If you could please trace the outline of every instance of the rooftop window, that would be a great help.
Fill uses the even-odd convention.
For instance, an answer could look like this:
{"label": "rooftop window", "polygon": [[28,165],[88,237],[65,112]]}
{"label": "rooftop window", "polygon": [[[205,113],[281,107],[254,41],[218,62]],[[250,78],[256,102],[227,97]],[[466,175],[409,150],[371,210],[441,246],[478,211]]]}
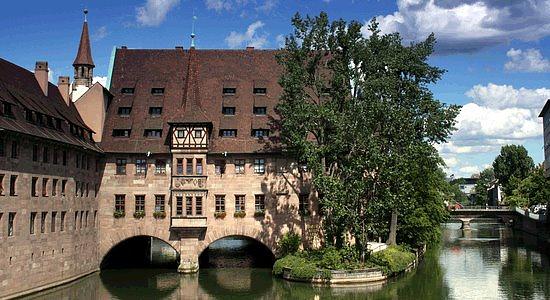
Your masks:
{"label": "rooftop window", "polygon": [[122,88],[121,90],[121,94],[134,94],[134,88]]}
{"label": "rooftop window", "polygon": [[160,116],[162,113],[162,107],[149,107],[149,114],[152,116]]}
{"label": "rooftop window", "polygon": [[28,122],[34,123],[34,116],[32,111],[27,109],[25,109],[25,117]]}
{"label": "rooftop window", "polygon": [[163,95],[164,93],[164,88],[152,88],[151,90],[151,94],[156,95]]}
{"label": "rooftop window", "polygon": [[237,130],[235,129],[221,129],[220,132],[220,136],[223,137],[236,137],[237,135]]}
{"label": "rooftop window", "polygon": [[115,137],[129,137],[131,132],[131,130],[129,129],[113,129],[112,136]]}
{"label": "rooftop window", "polygon": [[253,91],[254,94],[259,95],[265,95],[267,92],[267,88],[254,88]]}
{"label": "rooftop window", "polygon": [[126,116],[130,115],[132,108],[133,107],[119,107],[118,110],[118,115],[122,116]]}
{"label": "rooftop window", "polygon": [[235,115],[235,111],[236,111],[235,107],[222,107],[222,113],[225,115]]}
{"label": "rooftop window", "polygon": [[256,115],[266,115],[267,111],[267,108],[265,107],[255,107],[257,106],[253,107],[253,113]]}
{"label": "rooftop window", "polygon": [[2,114],[7,117],[13,117],[12,104],[7,102],[3,102],[2,107],[3,109]]}
{"label": "rooftop window", "polygon": [[145,129],[144,132],[144,136],[148,138],[160,138],[162,135],[162,130],[160,129]]}
{"label": "rooftop window", "polygon": [[236,88],[232,88],[228,87],[229,88],[223,88],[223,94],[226,95],[232,95],[236,94]]}

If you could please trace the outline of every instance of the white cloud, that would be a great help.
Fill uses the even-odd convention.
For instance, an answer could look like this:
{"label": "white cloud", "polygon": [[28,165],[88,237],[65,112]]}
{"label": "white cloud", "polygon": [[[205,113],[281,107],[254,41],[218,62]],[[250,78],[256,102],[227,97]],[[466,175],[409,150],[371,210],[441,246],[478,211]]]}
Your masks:
{"label": "white cloud", "polygon": [[136,19],[139,24],[143,26],[158,26],[165,20],[167,13],[179,4],[180,0],[147,0],[144,6],[136,7]]}
{"label": "white cloud", "polygon": [[522,108],[540,110],[544,103],[544,99],[550,98],[550,89],[548,88],[529,89],[521,87],[522,88],[517,89],[510,85],[498,85],[490,83],[486,86],[480,85],[476,85],[465,94],[471,98],[473,102],[486,107],[499,109],[508,108]]}
{"label": "white cloud", "polygon": [[285,41],[286,43],[285,36],[281,34],[280,34],[276,36],[276,42],[279,48],[284,48],[285,46]]}
{"label": "white cloud", "polygon": [[[528,41],[537,40],[550,34],[550,0],[511,1],[489,0],[398,0],[398,10],[392,14],[377,17],[383,33],[399,31],[405,42],[422,40],[434,31],[438,40],[437,51],[441,53],[464,52],[473,52],[488,46],[505,43],[515,39]],[[367,28],[368,21],[363,28],[363,34],[369,35]]]}
{"label": "white cloud", "polygon": [[218,12],[220,12],[223,10],[231,10],[232,6],[232,2],[228,0],[205,0],[205,4],[207,8],[208,9],[212,9]]}
{"label": "white cloud", "polygon": [[227,44],[230,48],[236,48],[241,47],[245,44],[252,47],[260,48],[264,47],[267,43],[267,33],[257,33],[265,24],[261,21],[257,21],[248,26],[246,32],[242,33],[237,32],[233,31],[227,36],[225,40]]}
{"label": "white cloud", "polygon": [[104,38],[109,34],[106,26],[100,26],[92,35],[92,40],[97,41],[98,41]]}
{"label": "white cloud", "polygon": [[258,11],[261,11],[265,13],[269,13],[277,4],[278,0],[264,0],[263,4],[260,5],[256,7],[257,12]]}
{"label": "white cloud", "polygon": [[480,169],[478,166],[469,165],[461,167],[458,169],[459,173],[454,175],[458,175],[461,177],[469,177],[474,174],[480,173]]}
{"label": "white cloud", "polygon": [[106,87],[107,76],[94,76],[92,82],[93,80],[93,83],[99,82],[102,86]]}
{"label": "white cloud", "polygon": [[524,50],[511,48],[506,55],[510,60],[506,62],[504,68],[509,71],[526,72],[550,72],[550,61],[542,56],[541,52],[537,49],[530,49]]}

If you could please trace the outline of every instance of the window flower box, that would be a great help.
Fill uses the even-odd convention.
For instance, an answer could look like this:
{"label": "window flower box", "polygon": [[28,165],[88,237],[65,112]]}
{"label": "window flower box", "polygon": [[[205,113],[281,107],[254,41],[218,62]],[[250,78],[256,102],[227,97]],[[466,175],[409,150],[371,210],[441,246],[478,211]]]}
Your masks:
{"label": "window flower box", "polygon": [[164,219],[166,216],[166,212],[162,211],[154,211],[153,216],[156,219]]}
{"label": "window flower box", "polygon": [[258,210],[254,212],[254,217],[264,217],[265,215],[265,210]]}
{"label": "window flower box", "polygon": [[145,212],[143,211],[136,211],[136,213],[135,211],[133,215],[135,217],[133,218],[140,219],[145,217]]}
{"label": "window flower box", "polygon": [[125,217],[125,212],[123,211],[114,211],[113,215],[114,219],[115,217],[116,219]]}
{"label": "window flower box", "polygon": [[224,219],[226,216],[226,212],[224,211],[220,212],[216,212],[214,213],[214,217],[217,219]]}
{"label": "window flower box", "polygon": [[246,212],[244,211],[237,211],[234,213],[234,217],[237,218],[244,218],[246,216]]}

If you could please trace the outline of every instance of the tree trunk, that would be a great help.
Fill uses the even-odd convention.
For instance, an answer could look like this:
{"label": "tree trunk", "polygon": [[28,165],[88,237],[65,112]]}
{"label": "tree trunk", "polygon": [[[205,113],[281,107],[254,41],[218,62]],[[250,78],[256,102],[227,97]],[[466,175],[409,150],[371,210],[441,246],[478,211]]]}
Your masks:
{"label": "tree trunk", "polygon": [[386,244],[391,245],[396,245],[397,225],[397,211],[395,208],[392,212],[390,226],[390,230],[389,234],[388,239],[386,242]]}

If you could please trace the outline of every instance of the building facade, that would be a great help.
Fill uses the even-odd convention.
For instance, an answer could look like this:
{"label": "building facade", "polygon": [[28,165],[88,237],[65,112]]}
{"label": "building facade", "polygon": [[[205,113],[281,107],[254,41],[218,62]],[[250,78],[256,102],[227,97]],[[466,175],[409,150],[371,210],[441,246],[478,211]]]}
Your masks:
{"label": "building facade", "polygon": [[539,116],[539,117],[543,118],[543,131],[544,139],[543,137],[544,147],[544,165],[545,173],[546,177],[550,177],[550,99],[548,99]]}

